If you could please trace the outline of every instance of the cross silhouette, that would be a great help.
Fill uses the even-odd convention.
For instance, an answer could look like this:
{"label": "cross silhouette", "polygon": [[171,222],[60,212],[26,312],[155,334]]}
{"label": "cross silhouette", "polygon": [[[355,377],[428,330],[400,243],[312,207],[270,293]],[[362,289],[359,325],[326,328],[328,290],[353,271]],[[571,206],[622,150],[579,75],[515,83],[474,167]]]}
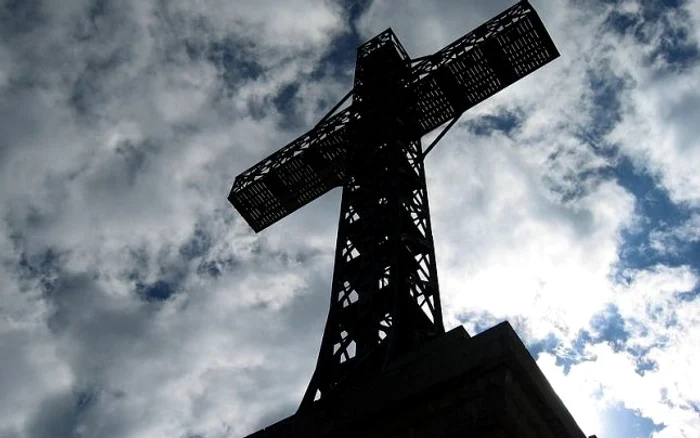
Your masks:
{"label": "cross silhouette", "polygon": [[[236,177],[228,199],[257,233],[336,187],[343,186],[329,311],[316,367],[299,409],[308,409],[315,401],[339,396],[344,391],[381,372],[387,364],[444,332],[423,158],[468,109],[560,56],[540,19],[528,1],[522,1],[432,55],[411,59],[390,28],[358,47],[353,89],[311,130]],[[423,150],[420,137],[443,125],[443,131]],[[338,110],[351,97],[353,102],[345,109]]]}

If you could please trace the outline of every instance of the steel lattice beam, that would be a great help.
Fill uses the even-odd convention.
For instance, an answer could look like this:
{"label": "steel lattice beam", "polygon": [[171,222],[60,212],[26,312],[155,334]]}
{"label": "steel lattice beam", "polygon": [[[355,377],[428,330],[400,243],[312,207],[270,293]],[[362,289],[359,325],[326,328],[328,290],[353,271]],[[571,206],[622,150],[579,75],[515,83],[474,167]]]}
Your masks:
{"label": "steel lattice beam", "polygon": [[346,154],[349,149],[347,130],[347,124],[358,116],[350,107],[327,119],[327,120],[262,161],[236,177],[228,199],[256,232],[261,230],[343,183],[345,175]]}
{"label": "steel lattice beam", "polygon": [[446,122],[551,61],[559,56],[558,52],[537,14],[528,2],[520,2],[434,54],[414,61],[413,72],[413,85],[415,92],[415,118],[421,134],[426,134]]}
{"label": "steel lattice beam", "polygon": [[300,407],[309,408],[317,397],[323,399],[348,387],[359,377],[377,374],[386,363],[411,350],[421,343],[444,332],[442,318],[423,160],[419,136],[411,133],[407,103],[411,99],[410,78],[410,60],[393,33],[389,29],[359,48],[355,80],[354,106],[363,116],[359,122],[353,125],[348,134],[358,146],[348,158],[347,179],[343,192],[329,313],[315,371]]}
{"label": "steel lattice beam", "polygon": [[[535,11],[527,2],[521,2],[434,54],[413,62],[411,77],[412,100],[409,104],[417,135],[424,135],[492,95],[559,56],[557,51]],[[255,231],[260,231],[335,187],[342,185],[345,177],[344,165],[348,151],[353,147],[348,137],[348,124],[358,121],[359,115],[354,105],[326,119],[321,124],[241,174],[235,179],[229,199]],[[387,31],[378,36],[400,47],[393,32]],[[362,85],[356,82],[355,87]]]}

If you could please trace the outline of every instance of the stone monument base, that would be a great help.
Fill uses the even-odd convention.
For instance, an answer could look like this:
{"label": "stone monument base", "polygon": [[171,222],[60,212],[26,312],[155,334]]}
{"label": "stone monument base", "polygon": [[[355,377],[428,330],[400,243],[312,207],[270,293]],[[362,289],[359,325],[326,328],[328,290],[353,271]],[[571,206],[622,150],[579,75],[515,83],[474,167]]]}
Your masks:
{"label": "stone monument base", "polygon": [[510,325],[505,322],[472,337],[460,326],[389,365],[380,376],[329,400],[318,401],[308,411],[295,414],[247,437],[249,438],[351,438],[419,437],[442,438],[452,437],[495,438],[586,438]]}

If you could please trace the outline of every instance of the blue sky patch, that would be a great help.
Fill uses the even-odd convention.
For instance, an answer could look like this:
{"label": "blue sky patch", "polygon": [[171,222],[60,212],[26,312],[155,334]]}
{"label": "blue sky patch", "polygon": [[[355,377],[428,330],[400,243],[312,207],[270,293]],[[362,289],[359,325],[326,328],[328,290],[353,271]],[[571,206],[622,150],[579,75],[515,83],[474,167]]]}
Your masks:
{"label": "blue sky patch", "polygon": [[175,292],[172,286],[167,282],[163,280],[158,280],[149,284],[137,283],[136,288],[139,295],[149,302],[156,302],[165,301],[171,297]]}
{"label": "blue sky patch", "polygon": [[621,107],[620,98],[622,93],[629,88],[628,79],[614,75],[609,65],[606,63],[598,69],[588,71],[587,76],[589,83],[589,88],[592,94],[592,104],[593,110],[591,114],[592,118],[591,122],[586,127],[584,140],[593,140],[593,146],[597,145],[605,134],[609,133],[621,119]]}
{"label": "blue sky patch", "polygon": [[606,310],[595,315],[591,320],[590,324],[594,335],[591,339],[592,343],[606,342],[611,345],[616,352],[620,351],[625,347],[625,343],[629,340],[630,334],[625,327],[624,321],[616,306],[610,304]]}
{"label": "blue sky patch", "polygon": [[281,129],[292,129],[301,124],[302,120],[297,110],[298,99],[297,95],[299,88],[299,83],[291,83],[285,85],[281,88],[276,96],[272,99],[272,103],[279,113],[281,117],[279,124]]}
{"label": "blue sky patch", "polygon": [[650,438],[654,432],[659,432],[666,426],[659,424],[655,424],[651,419],[644,417],[637,411],[619,406],[605,409],[603,416],[604,416],[605,430],[598,433],[599,438]]}
{"label": "blue sky patch", "polygon": [[623,243],[620,249],[620,261],[618,269],[635,268],[642,268],[658,264],[677,266],[688,264],[700,269],[700,260],[697,255],[698,242],[692,242],[678,245],[678,252],[673,253],[656,251],[651,245],[650,238],[653,231],[671,228],[678,226],[689,219],[692,213],[692,209],[686,206],[674,203],[670,198],[668,192],[660,186],[656,179],[633,164],[629,158],[622,156],[616,167],[610,170],[620,185],[636,196],[635,213],[640,220],[631,227],[621,231]]}
{"label": "blue sky patch", "polygon": [[214,41],[205,46],[200,42],[189,40],[184,41],[186,50],[189,56],[194,59],[199,59],[202,55],[211,63],[216,66],[225,84],[232,90],[239,86],[241,81],[256,80],[264,71],[262,67],[253,59],[245,48],[231,40]]}
{"label": "blue sky patch", "polygon": [[557,348],[561,345],[561,341],[557,337],[550,333],[544,339],[540,339],[534,342],[529,343],[526,345],[528,350],[533,357],[537,359],[541,353],[550,353],[555,354]]}
{"label": "blue sky patch", "polygon": [[209,250],[212,246],[212,242],[211,235],[206,232],[202,227],[196,226],[194,231],[190,238],[180,247],[179,252],[187,260],[191,260],[206,255]]}
{"label": "blue sky patch", "polygon": [[507,136],[511,135],[521,124],[521,117],[511,111],[503,111],[499,113],[491,115],[491,114],[468,120],[467,125],[468,129],[474,134],[478,136],[490,136],[497,132],[502,133]]}

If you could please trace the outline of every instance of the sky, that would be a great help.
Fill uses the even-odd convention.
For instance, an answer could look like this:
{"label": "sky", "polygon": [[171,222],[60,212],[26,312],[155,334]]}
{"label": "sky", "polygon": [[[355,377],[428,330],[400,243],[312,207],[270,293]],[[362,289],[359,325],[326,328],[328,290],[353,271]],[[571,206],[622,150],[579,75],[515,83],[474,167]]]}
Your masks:
{"label": "sky", "polygon": [[[507,0],[62,0],[0,0],[0,395],[0,438],[72,437],[189,438],[241,437],[295,412],[313,371],[328,306],[340,192],[336,190],[256,235],[225,199],[235,176],[312,127],[351,87],[356,46],[391,26],[412,57],[430,54],[515,3]],[[425,160],[446,329],[462,325],[473,335],[508,319],[584,432],[603,438],[696,438],[700,426],[700,187],[700,0],[533,0],[562,57],[467,112]]]}

